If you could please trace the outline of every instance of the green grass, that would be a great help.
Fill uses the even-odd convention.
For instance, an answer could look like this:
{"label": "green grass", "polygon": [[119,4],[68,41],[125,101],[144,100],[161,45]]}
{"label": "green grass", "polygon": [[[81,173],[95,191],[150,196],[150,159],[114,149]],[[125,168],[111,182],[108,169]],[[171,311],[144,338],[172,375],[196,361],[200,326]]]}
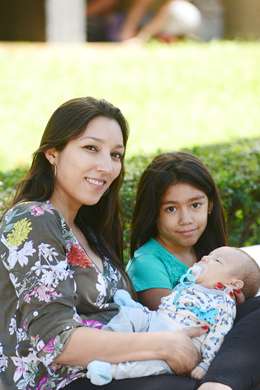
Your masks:
{"label": "green grass", "polygon": [[107,45],[98,47],[88,46],[53,46],[23,44],[17,45],[0,45],[0,136],[0,170],[6,170],[29,162],[33,151],[38,145],[42,131],[50,115],[59,104],[73,97],[89,95],[106,98],[120,107],[129,120],[131,131],[128,154],[149,153],[159,149],[168,150],[195,145],[231,141],[239,138],[260,136],[260,43],[224,42],[220,43],[204,44],[188,43],[163,46],[152,44],[144,48],[139,48]]}

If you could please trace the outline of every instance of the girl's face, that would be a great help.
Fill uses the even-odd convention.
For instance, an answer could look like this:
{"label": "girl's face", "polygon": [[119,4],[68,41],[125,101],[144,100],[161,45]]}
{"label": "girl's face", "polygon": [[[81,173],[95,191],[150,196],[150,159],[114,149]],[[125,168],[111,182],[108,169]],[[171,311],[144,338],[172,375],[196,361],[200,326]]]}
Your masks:
{"label": "girl's face", "polygon": [[205,193],[189,184],[185,183],[177,183],[168,188],[162,198],[160,208],[159,216],[157,221],[158,237],[156,237],[174,251],[180,251],[192,248],[197,242],[206,228],[208,219],[208,214],[211,207],[207,196]]}
{"label": "girl's face", "polygon": [[123,138],[121,129],[118,123],[112,119],[100,116],[90,121],[85,130],[80,136],[70,141],[62,151],[52,150],[46,151],[46,156],[52,164],[56,165],[56,178],[54,192],[53,196],[68,207],[73,209],[77,209],[83,205],[93,205],[97,203],[111,184],[120,174],[122,163],[122,159],[124,152]]}

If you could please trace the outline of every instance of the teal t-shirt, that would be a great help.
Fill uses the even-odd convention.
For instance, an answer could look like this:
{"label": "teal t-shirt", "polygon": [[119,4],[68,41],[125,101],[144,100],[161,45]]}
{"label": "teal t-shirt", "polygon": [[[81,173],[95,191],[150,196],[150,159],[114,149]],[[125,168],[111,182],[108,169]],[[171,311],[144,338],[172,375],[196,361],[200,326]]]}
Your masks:
{"label": "teal t-shirt", "polygon": [[188,266],[178,259],[158,242],[154,239],[151,239],[135,251],[133,258],[129,262],[126,270],[133,284],[134,288],[137,292],[153,288],[160,288],[173,289],[179,281],[180,277],[188,270]]}

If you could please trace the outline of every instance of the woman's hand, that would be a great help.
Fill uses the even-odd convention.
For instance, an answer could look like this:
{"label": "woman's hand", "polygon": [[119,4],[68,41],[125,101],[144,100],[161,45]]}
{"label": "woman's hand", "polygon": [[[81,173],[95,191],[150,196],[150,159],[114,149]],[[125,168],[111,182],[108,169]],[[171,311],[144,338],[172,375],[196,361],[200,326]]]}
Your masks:
{"label": "woman's hand", "polygon": [[191,377],[195,379],[200,380],[205,376],[206,371],[201,367],[198,366],[194,368],[191,373]]}
{"label": "woman's hand", "polygon": [[163,345],[165,354],[163,358],[175,373],[179,375],[188,374],[191,372],[194,367],[196,367],[200,360],[200,355],[198,351],[193,344],[191,338],[193,337],[197,337],[205,333],[206,333],[205,329],[198,327],[194,327],[170,333],[164,333],[169,337],[164,339],[166,345]]}

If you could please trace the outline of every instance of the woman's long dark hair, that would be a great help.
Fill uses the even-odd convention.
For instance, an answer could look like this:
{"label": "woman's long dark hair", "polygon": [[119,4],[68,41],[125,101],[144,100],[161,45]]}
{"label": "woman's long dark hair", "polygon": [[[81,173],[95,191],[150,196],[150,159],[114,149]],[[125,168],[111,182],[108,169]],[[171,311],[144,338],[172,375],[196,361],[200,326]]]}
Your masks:
{"label": "woman's long dark hair", "polygon": [[[128,135],[128,124],[121,111],[110,103],[104,100],[98,100],[92,97],[83,97],[70,100],[58,107],[49,120],[42,137],[39,148],[34,154],[32,164],[26,177],[19,184],[15,195],[12,204],[13,205],[21,201],[46,201],[53,195],[55,178],[52,166],[45,156],[44,152],[50,148],[54,148],[59,151],[63,150],[69,141],[79,136],[86,128],[89,122],[96,117],[102,116],[115,120],[120,126],[122,133],[124,146],[126,146]],[[124,176],[124,162],[122,159],[122,168],[120,174],[113,182],[108,190],[96,205],[92,206],[83,206],[80,208],[76,218],[76,222],[92,245],[93,245],[89,231],[94,232],[105,247],[108,253],[122,271],[123,248],[122,229],[119,201],[119,192]]]}
{"label": "woman's long dark hair", "polygon": [[165,153],[158,156],[150,163],[143,173],[140,179],[137,190],[136,202],[132,222],[131,245],[131,256],[133,256],[135,250],[141,246],[151,238],[158,236],[157,225],[162,197],[170,186],[179,183],[186,183],[200,190],[206,194],[209,201],[213,206],[211,212],[208,216],[208,222],[204,232],[194,247],[197,259],[207,254],[212,250],[220,246],[226,245],[227,240],[226,235],[226,227],[223,209],[217,187],[211,175],[208,170],[200,160],[191,154],[182,152]]}

